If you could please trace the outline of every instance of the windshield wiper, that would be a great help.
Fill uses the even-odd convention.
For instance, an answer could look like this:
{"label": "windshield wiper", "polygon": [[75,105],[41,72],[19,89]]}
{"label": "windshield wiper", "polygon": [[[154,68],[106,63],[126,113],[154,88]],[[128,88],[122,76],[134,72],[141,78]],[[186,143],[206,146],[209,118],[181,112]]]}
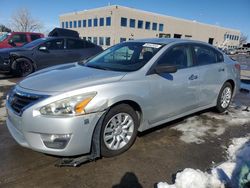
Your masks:
{"label": "windshield wiper", "polygon": [[84,65],[91,68],[94,68],[104,70],[111,70],[109,68],[105,67],[103,67],[95,65]]}

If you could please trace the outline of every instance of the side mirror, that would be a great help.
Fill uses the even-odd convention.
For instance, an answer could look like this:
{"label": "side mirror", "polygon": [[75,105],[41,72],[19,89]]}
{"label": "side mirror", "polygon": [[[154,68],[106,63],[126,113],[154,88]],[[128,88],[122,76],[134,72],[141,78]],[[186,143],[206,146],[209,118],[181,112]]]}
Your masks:
{"label": "side mirror", "polygon": [[40,46],[39,49],[39,51],[48,52],[48,50],[46,46]]}
{"label": "side mirror", "polygon": [[158,65],[155,67],[155,71],[157,74],[166,73],[173,73],[177,72],[177,67],[172,65]]}
{"label": "side mirror", "polygon": [[16,46],[15,42],[11,39],[9,39],[8,44],[9,44],[14,47]]}

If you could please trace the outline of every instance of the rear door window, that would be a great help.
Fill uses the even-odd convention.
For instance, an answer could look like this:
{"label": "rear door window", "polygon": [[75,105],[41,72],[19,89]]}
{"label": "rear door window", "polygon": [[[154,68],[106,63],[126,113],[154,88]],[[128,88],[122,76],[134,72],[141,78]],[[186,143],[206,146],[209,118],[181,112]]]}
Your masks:
{"label": "rear door window", "polygon": [[214,49],[207,46],[199,45],[194,45],[194,53],[196,57],[196,64],[197,66],[202,65],[207,65],[216,63],[223,62],[223,55],[219,52],[218,52]]}
{"label": "rear door window", "polygon": [[67,49],[84,49],[86,46],[86,41],[82,40],[72,39],[67,39]]}

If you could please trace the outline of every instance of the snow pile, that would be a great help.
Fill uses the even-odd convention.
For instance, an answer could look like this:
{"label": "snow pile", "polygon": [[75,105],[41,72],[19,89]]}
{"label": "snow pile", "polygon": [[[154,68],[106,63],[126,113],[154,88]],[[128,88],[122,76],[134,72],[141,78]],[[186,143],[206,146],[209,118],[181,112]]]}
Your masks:
{"label": "snow pile", "polygon": [[175,183],[174,185],[170,185],[162,182],[158,183],[157,187],[160,188],[213,188],[221,188],[224,186],[223,183],[213,176],[207,173],[203,173],[202,171],[188,168],[179,173],[177,173]]}
{"label": "snow pile", "polygon": [[[240,187],[240,182],[250,182],[250,174],[249,170],[250,166],[250,136],[242,138],[236,138],[232,140],[232,144],[229,146],[227,151],[228,155],[228,161],[227,161],[212,169],[210,173],[192,169],[189,168],[185,169],[181,172],[177,173],[175,183],[171,185],[165,182],[161,182],[157,184],[157,188],[224,188],[228,187],[232,188],[236,188]],[[239,178],[242,176],[243,180]],[[245,167],[245,172],[244,170]]]}
{"label": "snow pile", "polygon": [[227,113],[220,114],[209,112],[205,113],[201,115],[188,118],[182,123],[179,123],[178,125],[171,128],[172,129],[182,132],[182,134],[180,137],[181,140],[187,143],[193,143],[200,144],[205,142],[206,136],[218,137],[219,136],[223,134],[228,126],[241,126],[250,123],[250,112],[245,105],[240,107],[233,105],[228,109]]}

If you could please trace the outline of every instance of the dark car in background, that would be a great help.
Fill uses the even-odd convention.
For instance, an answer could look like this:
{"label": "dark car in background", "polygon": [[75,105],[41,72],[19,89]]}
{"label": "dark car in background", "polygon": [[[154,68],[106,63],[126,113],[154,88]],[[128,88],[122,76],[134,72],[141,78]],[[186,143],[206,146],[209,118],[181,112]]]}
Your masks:
{"label": "dark car in background", "polygon": [[5,48],[9,48],[21,46],[25,44],[40,38],[43,38],[44,36],[44,35],[40,33],[26,32],[13,32],[9,33],[5,33],[0,36],[0,49]]}
{"label": "dark car in background", "polygon": [[18,76],[26,76],[30,74],[35,71],[48,67],[61,64],[79,61],[81,61],[97,54],[103,51],[101,47],[94,44],[88,41],[73,37],[49,37],[45,38],[38,39],[21,47],[15,48],[4,49],[0,50],[0,72],[10,73],[14,74]]}

